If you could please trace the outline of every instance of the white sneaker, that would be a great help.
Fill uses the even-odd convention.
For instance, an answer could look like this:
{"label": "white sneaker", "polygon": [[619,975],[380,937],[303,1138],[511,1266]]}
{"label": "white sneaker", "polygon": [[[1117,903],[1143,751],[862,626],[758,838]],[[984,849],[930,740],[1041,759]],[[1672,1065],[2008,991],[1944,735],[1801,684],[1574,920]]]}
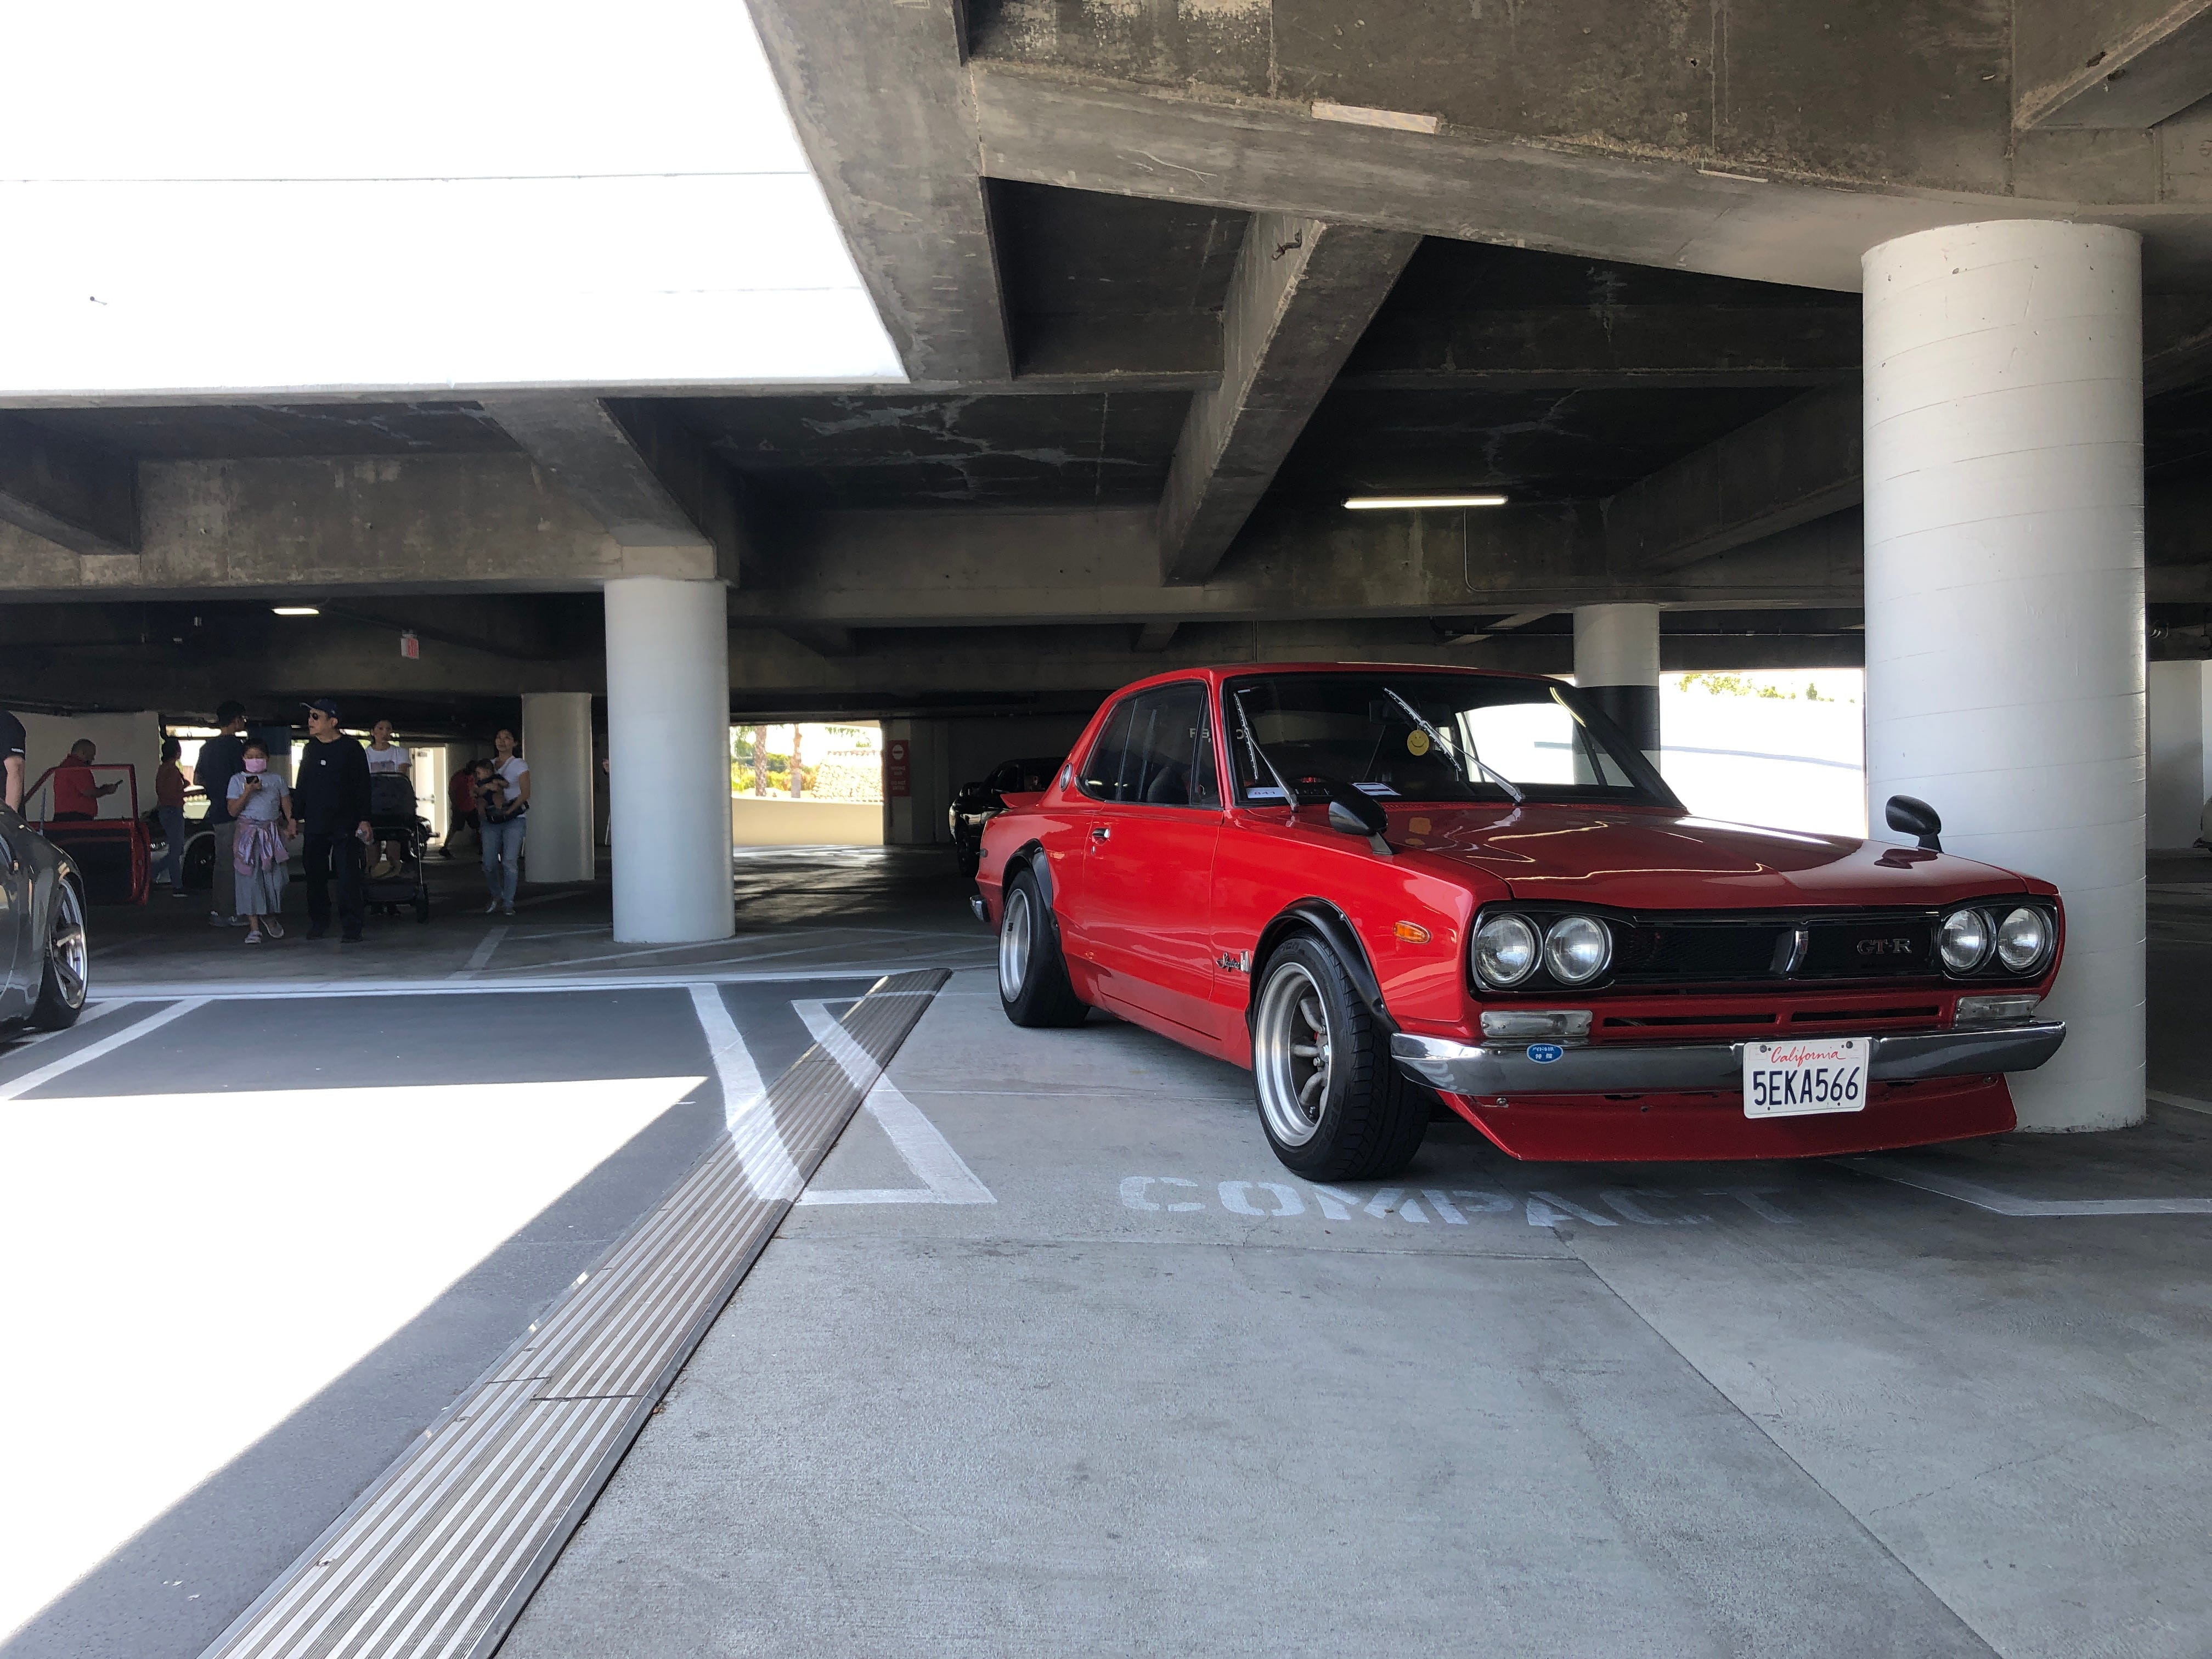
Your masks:
{"label": "white sneaker", "polygon": [[502,907],[502,915],[511,916],[516,914],[515,904],[510,901],[505,902]]}
{"label": "white sneaker", "polygon": [[499,913],[501,902],[498,899],[495,898],[487,902],[483,914],[489,915]]}

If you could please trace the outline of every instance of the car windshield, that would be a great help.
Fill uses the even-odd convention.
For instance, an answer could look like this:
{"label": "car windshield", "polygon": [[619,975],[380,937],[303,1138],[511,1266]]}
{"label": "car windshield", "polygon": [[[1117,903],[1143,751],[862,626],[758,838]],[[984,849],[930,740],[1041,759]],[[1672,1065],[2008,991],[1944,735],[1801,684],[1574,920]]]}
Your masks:
{"label": "car windshield", "polygon": [[1283,674],[1232,678],[1224,685],[1224,722],[1240,801],[1260,805],[1284,799],[1278,771],[1297,786],[1306,777],[1326,777],[1352,785],[1375,798],[1422,802],[1486,802],[1526,799],[1680,805],[1656,769],[1620,730],[1572,688],[1550,681],[1413,672]]}

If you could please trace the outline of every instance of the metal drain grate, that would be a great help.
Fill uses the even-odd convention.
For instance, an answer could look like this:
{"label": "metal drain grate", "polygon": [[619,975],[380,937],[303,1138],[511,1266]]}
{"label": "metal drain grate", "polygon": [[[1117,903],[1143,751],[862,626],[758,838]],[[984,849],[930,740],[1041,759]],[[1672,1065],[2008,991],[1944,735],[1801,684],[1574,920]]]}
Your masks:
{"label": "metal drain grate", "polygon": [[[842,1060],[817,1044],[793,1064],[737,1131],[698,1163],[673,1193],[477,1382],[208,1650],[204,1659],[470,1659],[495,1647],[675,1375],[736,1288],[794,1200],[790,1170],[809,1179],[860,1105],[874,1078],[855,1079],[849,1050]],[[950,975],[939,969],[883,978],[839,1022],[880,1073]]]}

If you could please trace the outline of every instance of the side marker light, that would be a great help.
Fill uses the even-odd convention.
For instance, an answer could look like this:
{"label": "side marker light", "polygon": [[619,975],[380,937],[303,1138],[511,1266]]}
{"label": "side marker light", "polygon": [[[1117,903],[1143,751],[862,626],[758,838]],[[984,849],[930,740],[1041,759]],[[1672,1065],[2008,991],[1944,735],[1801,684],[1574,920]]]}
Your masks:
{"label": "side marker light", "polygon": [[1394,931],[1395,937],[1401,941],[1412,944],[1424,944],[1429,942],[1432,937],[1429,929],[1416,923],[1402,921],[1396,923]]}

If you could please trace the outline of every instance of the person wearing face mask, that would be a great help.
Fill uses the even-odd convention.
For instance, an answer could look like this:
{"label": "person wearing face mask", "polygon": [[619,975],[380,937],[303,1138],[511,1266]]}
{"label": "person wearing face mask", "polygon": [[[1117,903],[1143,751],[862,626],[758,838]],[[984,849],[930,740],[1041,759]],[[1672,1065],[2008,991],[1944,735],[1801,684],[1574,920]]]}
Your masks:
{"label": "person wearing face mask", "polygon": [[249,928],[243,943],[258,945],[265,933],[271,939],[283,937],[281,913],[287,856],[283,839],[291,830],[291,796],[281,776],[270,773],[267,749],[257,740],[244,745],[241,771],[231,779],[228,802],[236,830],[233,843],[233,863],[238,912]]}

